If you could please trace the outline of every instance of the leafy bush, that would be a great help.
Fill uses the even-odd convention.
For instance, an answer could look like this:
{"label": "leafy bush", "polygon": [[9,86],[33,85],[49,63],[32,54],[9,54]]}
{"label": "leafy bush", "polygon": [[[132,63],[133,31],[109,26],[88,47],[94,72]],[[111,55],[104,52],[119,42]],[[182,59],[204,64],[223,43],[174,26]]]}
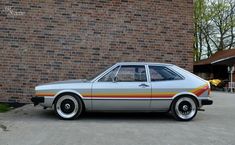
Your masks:
{"label": "leafy bush", "polygon": [[10,110],[10,106],[7,104],[0,103],[0,113],[5,112]]}

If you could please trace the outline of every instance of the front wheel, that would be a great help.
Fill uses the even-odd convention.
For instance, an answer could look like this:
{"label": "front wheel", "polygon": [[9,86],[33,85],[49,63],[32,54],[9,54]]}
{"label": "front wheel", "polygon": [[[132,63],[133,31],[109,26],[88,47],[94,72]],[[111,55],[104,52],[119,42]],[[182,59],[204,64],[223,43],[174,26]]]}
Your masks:
{"label": "front wheel", "polygon": [[71,94],[65,94],[63,95],[58,97],[55,101],[54,105],[54,110],[59,118],[63,119],[68,120],[76,119],[81,115],[83,107],[82,105],[83,105],[81,100],[78,96]]}
{"label": "front wheel", "polygon": [[191,120],[196,116],[197,112],[197,106],[196,101],[191,97],[186,96],[178,98],[177,99],[173,101],[171,108],[171,110],[172,114],[175,119],[183,121],[187,121]]}

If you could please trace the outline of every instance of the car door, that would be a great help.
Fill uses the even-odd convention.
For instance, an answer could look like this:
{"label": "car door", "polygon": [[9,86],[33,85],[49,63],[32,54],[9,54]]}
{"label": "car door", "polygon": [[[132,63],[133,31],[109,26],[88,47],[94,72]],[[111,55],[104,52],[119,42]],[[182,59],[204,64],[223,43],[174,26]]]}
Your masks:
{"label": "car door", "polygon": [[150,108],[151,88],[150,84],[148,81],[147,76],[147,72],[146,70],[147,66],[143,65],[120,65],[115,68],[93,83],[92,90],[92,104],[93,110],[146,110]]}

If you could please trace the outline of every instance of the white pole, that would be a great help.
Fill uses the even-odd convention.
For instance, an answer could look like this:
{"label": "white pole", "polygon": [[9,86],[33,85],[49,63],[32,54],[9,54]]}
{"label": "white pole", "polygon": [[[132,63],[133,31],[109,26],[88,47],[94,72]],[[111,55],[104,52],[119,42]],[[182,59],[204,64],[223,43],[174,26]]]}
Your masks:
{"label": "white pole", "polygon": [[230,78],[231,76],[230,81],[231,79],[230,84],[230,89],[232,94],[233,92],[233,88],[232,84],[233,80],[233,72],[231,70],[230,75],[231,73]]}
{"label": "white pole", "polygon": [[230,74],[231,80],[230,78],[231,82],[230,86],[231,92],[232,94],[233,90],[233,76],[234,70],[234,66],[231,66],[230,72],[231,76]]}

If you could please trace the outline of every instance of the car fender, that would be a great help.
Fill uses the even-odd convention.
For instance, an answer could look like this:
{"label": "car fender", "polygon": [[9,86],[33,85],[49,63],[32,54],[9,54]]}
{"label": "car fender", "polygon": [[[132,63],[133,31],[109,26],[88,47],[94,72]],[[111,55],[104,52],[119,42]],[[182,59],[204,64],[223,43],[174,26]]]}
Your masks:
{"label": "car fender", "polygon": [[197,102],[200,107],[200,103],[198,102],[200,102],[197,96],[194,94],[190,92],[181,92],[176,94],[172,97],[172,101],[173,100],[180,96],[185,95],[189,95],[193,97]]}
{"label": "car fender", "polygon": [[79,96],[80,97],[82,98],[80,99],[84,99],[84,97],[78,92],[74,90],[63,90],[58,92],[57,92],[55,96],[54,95],[54,99],[60,95],[60,94],[65,93],[73,93]]}

